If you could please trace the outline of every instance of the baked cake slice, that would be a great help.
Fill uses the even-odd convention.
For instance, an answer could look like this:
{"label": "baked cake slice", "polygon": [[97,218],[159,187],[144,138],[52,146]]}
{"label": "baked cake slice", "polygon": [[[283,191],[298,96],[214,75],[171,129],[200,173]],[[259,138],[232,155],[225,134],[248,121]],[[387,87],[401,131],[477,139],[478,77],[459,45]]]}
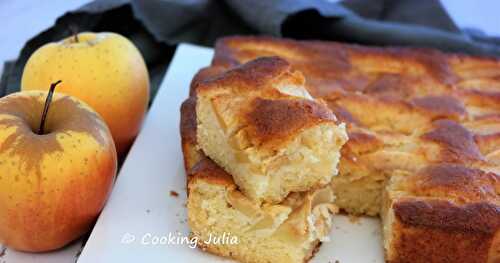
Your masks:
{"label": "baked cake slice", "polygon": [[312,98],[304,87],[304,78],[300,72],[292,70],[287,62],[277,56],[257,59],[199,84],[196,88],[197,142],[204,153],[233,176],[234,181],[247,197],[257,202],[280,203],[290,192],[299,192],[322,187],[330,183],[332,177],[337,174],[337,164],[340,157],[339,151],[347,139],[344,124],[339,124],[335,116],[325,103]]}
{"label": "baked cake slice", "polygon": [[[197,236],[199,246],[204,250],[218,255],[232,258],[244,262],[281,262],[285,263],[298,262],[304,262],[312,257],[321,240],[327,238],[331,225],[332,216],[337,210],[333,203],[333,194],[330,187],[304,192],[291,194],[279,204],[257,204],[243,195],[238,189],[231,176],[208,158],[204,158],[194,166],[188,179],[188,192],[189,196],[187,204],[188,214],[188,222],[191,228],[193,238]],[[227,236],[225,243],[213,243],[214,238]]]}
{"label": "baked cake slice", "polygon": [[[333,194],[330,187],[298,193],[292,193],[279,204],[259,204],[248,198],[240,191],[230,175],[203,154],[196,145],[196,113],[195,109],[196,101],[195,97],[191,97],[184,102],[181,108],[181,136],[187,179],[188,202],[187,200],[188,220],[192,233],[192,237],[197,237],[199,247],[211,253],[235,259],[244,262],[253,262],[257,263],[266,262],[305,262],[314,255],[321,241],[326,239],[331,227],[331,217],[338,210],[333,203]],[[227,237],[225,244],[213,242],[214,237]]]}

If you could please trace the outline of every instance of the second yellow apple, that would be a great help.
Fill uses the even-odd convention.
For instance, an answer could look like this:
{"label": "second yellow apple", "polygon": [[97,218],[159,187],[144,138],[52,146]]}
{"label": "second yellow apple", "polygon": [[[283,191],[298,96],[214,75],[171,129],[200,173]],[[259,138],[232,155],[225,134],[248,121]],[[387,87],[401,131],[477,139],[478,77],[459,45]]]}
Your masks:
{"label": "second yellow apple", "polygon": [[25,66],[21,82],[22,90],[46,90],[46,87],[57,80],[63,80],[57,91],[75,96],[86,102],[101,115],[109,127],[116,145],[118,154],[121,155],[128,150],[139,130],[149,103],[149,77],[145,63],[138,49],[127,38],[115,33],[81,33],[58,42],[46,44],[34,52]]}

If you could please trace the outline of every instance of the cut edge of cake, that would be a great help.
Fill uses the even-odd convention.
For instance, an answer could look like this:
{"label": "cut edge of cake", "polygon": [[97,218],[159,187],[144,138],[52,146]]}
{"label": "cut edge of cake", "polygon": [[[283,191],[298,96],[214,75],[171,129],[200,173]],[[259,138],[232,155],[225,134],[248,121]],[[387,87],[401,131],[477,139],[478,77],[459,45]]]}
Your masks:
{"label": "cut edge of cake", "polygon": [[277,57],[260,58],[201,83],[196,87],[197,141],[203,152],[232,175],[236,183],[248,197],[258,202],[279,203],[290,193],[322,187],[330,183],[332,177],[337,174],[337,166],[340,156],[339,150],[347,140],[345,125],[337,122],[335,115],[323,102],[313,99],[304,87],[304,80],[301,73],[292,70],[287,62]]}
{"label": "cut edge of cake", "polygon": [[500,187],[500,177],[495,174],[457,164],[436,164],[425,167],[414,173],[409,173],[405,171],[396,171],[389,181],[383,195],[383,206],[381,214],[383,226],[384,240],[384,246],[387,262],[422,262],[422,255],[426,254],[426,262],[441,262],[444,258],[451,262],[462,262],[466,263],[478,262],[495,263],[500,261],[500,210],[496,201],[497,195],[495,189]]}
{"label": "cut edge of cake", "polygon": [[[332,225],[332,216],[339,210],[333,205],[334,197],[330,187],[322,188],[300,193],[291,193],[281,204],[256,203],[243,195],[229,174],[203,154],[196,146],[196,125],[195,98],[191,97],[184,102],[181,107],[181,123],[180,127],[187,180],[187,195],[188,223],[192,231],[191,237],[196,239],[200,248],[211,253],[249,263],[274,262],[307,262],[317,251],[322,241],[326,241]],[[213,239],[220,237],[225,243],[214,244]]]}

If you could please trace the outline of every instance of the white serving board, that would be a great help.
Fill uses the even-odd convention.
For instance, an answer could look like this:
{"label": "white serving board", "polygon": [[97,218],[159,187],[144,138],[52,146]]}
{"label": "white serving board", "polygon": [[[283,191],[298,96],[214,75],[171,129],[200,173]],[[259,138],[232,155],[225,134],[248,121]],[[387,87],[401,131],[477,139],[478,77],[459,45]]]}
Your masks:
{"label": "white serving board", "polygon": [[[333,258],[339,258],[341,263],[358,262],[370,262],[369,258],[373,258],[373,262],[382,262],[379,241],[379,235],[357,237],[350,232],[355,230],[362,231],[362,235],[366,235],[367,231],[379,232],[378,220],[361,220],[362,224],[353,226],[349,225],[343,216],[339,216],[334,224],[341,229],[334,229],[332,236],[333,241],[328,244],[323,244],[322,248],[315,258],[315,262],[327,262]],[[50,5],[50,10],[43,10],[39,9],[48,6],[35,2],[30,3],[29,9],[23,8],[22,12],[11,12],[1,4],[6,4],[12,7],[18,7],[23,5],[22,1],[0,1],[0,15],[11,15],[17,21],[26,21],[25,17],[35,21],[38,29],[28,31],[19,29],[19,23],[10,23],[15,26],[4,28],[12,38],[9,38],[10,42],[2,42],[2,49],[0,49],[0,60],[10,57],[14,58],[18,49],[23,42],[28,40],[31,35],[41,29],[38,25],[44,24],[49,25],[47,12],[51,12],[51,16],[56,17],[57,9],[64,10],[62,3],[67,3],[68,1]],[[483,0],[480,6],[473,1],[442,0],[441,2],[455,22],[461,27],[473,27],[478,28],[491,35],[500,36],[500,29],[498,25],[497,12],[500,2],[493,0]],[[22,253],[8,248],[3,256],[0,255],[0,263],[26,263],[30,262],[43,263],[74,263],[81,248],[81,239],[62,249],[47,253]],[[210,50],[184,45],[177,52],[195,52],[200,56],[199,61],[190,61],[189,65],[179,59],[175,63],[176,67],[182,66],[184,75],[193,74],[197,67],[208,64],[211,56]],[[187,94],[187,86],[176,87],[177,94],[181,99]],[[181,83],[186,79],[178,80],[173,79],[171,83]],[[133,181],[129,179],[125,179],[125,185]],[[130,158],[128,162],[138,163]],[[7,22],[15,20],[7,18]],[[362,239],[369,238],[365,243]],[[165,82],[163,86],[170,85]],[[173,111],[173,115],[179,111]],[[165,220],[164,225],[169,224]],[[102,262],[100,259],[95,262]],[[344,231],[346,227],[349,231]],[[93,249],[93,253],[98,251]],[[145,125],[146,128],[151,125]],[[137,155],[142,153],[133,153]]]}
{"label": "white serving board", "polygon": [[[112,194],[93,231],[78,261],[80,263],[115,262],[220,262],[229,260],[204,253],[197,249],[190,248],[187,244],[151,244],[153,236],[188,236],[189,230],[186,220],[186,196],[185,187],[186,181],[180,142],[179,125],[180,116],[179,111],[181,103],[188,95],[189,84],[193,76],[200,68],[209,65],[213,54],[212,49],[183,44],[179,46],[148,115],[141,132],[135,142],[121,170]],[[336,216],[330,242],[324,243],[312,262],[334,262],[338,260],[343,263],[356,262],[383,263],[383,258],[379,220],[371,218],[362,218],[353,224],[346,216]],[[180,196],[174,197],[169,194],[171,190],[178,192]]]}

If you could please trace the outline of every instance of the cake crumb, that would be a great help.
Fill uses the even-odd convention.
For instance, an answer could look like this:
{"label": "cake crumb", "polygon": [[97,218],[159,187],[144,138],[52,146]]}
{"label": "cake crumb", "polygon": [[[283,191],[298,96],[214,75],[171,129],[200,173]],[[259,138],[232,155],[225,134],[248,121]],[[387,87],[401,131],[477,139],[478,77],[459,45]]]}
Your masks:
{"label": "cake crumb", "polygon": [[353,215],[349,215],[348,217],[350,222],[356,224],[360,223],[360,217],[358,216]]}
{"label": "cake crumb", "polygon": [[0,258],[2,258],[6,253],[6,251],[7,247],[6,246],[0,245]]}
{"label": "cake crumb", "polygon": [[170,192],[170,196],[174,197],[178,197],[180,195],[175,191],[171,190]]}
{"label": "cake crumb", "polygon": [[147,213],[149,214],[151,212],[150,209],[147,209],[146,212]]}

